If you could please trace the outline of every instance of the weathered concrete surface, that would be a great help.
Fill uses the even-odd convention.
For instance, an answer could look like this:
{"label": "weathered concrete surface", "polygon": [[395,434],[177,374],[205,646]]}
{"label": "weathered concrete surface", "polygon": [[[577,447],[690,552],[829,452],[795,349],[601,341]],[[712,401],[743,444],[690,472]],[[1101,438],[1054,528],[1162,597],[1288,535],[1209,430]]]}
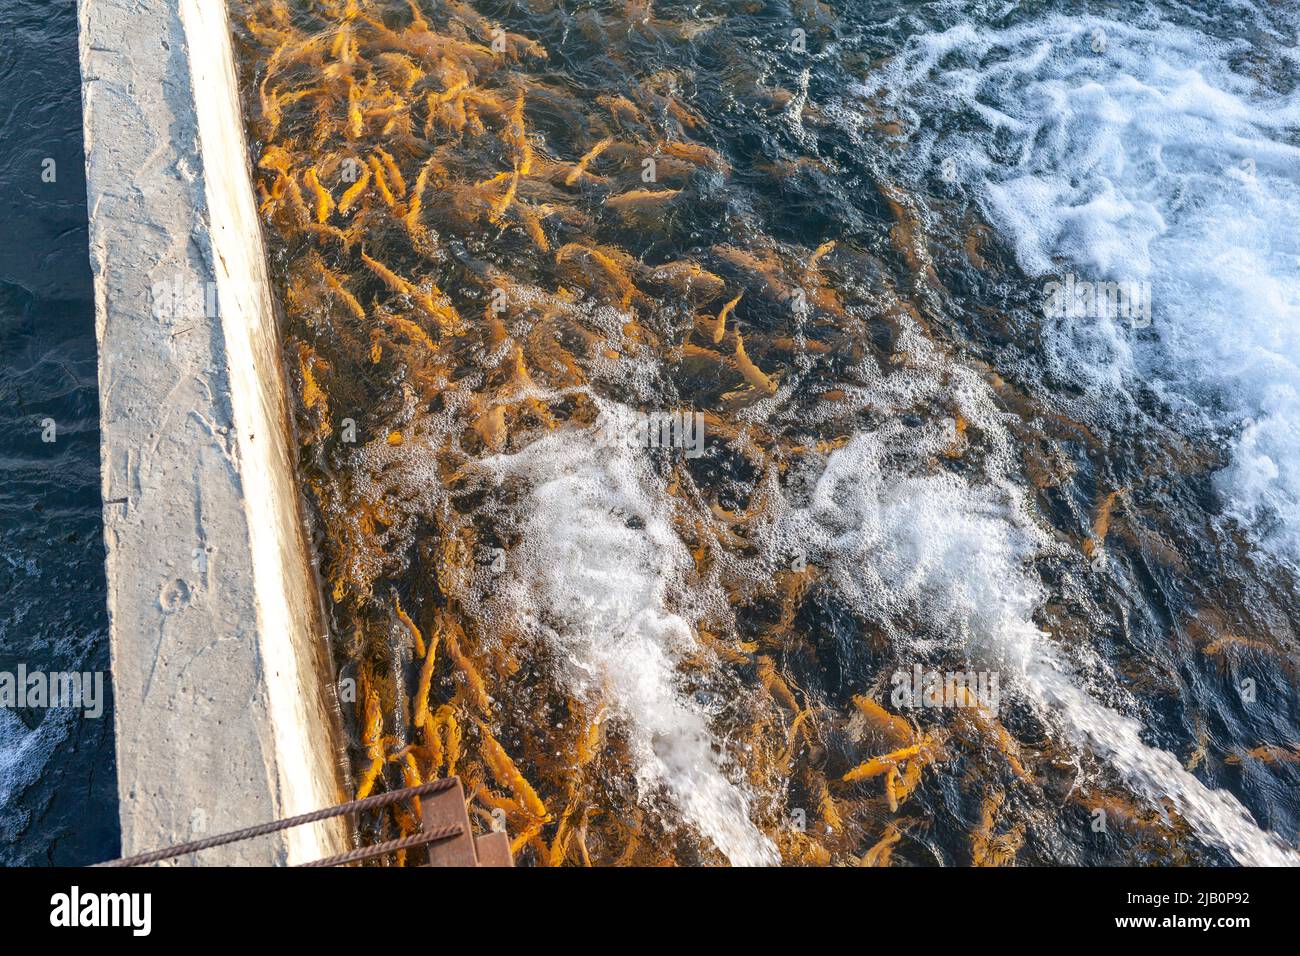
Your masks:
{"label": "weathered concrete surface", "polygon": [[[123,854],[130,854],[340,802],[337,736],[317,581],[308,559],[294,482],[277,335],[243,137],[224,0],[80,0],[81,56],[92,264],[99,345],[103,488]],[[187,862],[268,864],[312,859],[347,847],[347,831],[336,821],[201,853]],[[215,282],[219,315],[196,303],[170,301],[176,288],[201,291]]]}

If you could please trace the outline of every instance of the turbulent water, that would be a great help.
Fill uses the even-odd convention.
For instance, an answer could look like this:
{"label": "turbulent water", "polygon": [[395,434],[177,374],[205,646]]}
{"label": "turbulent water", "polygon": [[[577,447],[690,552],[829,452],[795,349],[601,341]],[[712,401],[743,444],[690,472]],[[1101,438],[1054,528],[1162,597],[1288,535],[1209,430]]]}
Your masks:
{"label": "turbulent water", "polygon": [[[89,269],[75,5],[13,0],[0,10],[0,92],[5,106],[0,115],[0,139],[6,144],[0,164],[0,465],[0,672],[107,671],[109,661],[100,512],[97,384],[91,280]],[[118,839],[111,707],[92,720],[66,709],[0,708],[0,863],[7,865],[83,865],[117,855]]]}
{"label": "turbulent water", "polygon": [[1134,280],[1152,285],[1151,334],[1133,335],[1118,316],[1065,317],[1049,326],[1044,344],[1053,370],[1098,400],[1093,415],[1122,414],[1106,407],[1148,387],[1173,425],[1190,434],[1218,436],[1231,445],[1229,464],[1215,477],[1225,516],[1250,529],[1257,544],[1294,568],[1300,553],[1300,456],[1297,364],[1300,359],[1300,238],[1293,226],[1300,209],[1300,97],[1295,88],[1295,8],[1282,4],[1272,21],[1249,15],[1225,36],[1218,25],[1183,8],[1118,20],[1052,11],[1028,21],[994,25],[967,21],[914,38],[896,61],[863,82],[863,93],[882,92],[917,126],[912,173],[950,161],[950,176],[1005,238],[1022,270],[1033,278],[1073,271],[1097,281]]}
{"label": "turbulent water", "polygon": [[[1112,7],[1074,3],[533,3],[234,3],[253,161],[286,318],[286,354],[298,400],[300,468],[332,607],[334,651],[351,686],[358,791],[454,771],[466,779],[482,826],[505,824],[527,863],[1294,864],[1300,826],[1296,616],[1300,565],[1299,123],[1296,5],[1239,3],[1217,14],[1177,2]],[[939,706],[908,706],[898,682],[915,671],[940,673]],[[954,686],[960,673],[997,676],[999,696],[977,707]],[[400,813],[367,823],[374,839],[412,826]],[[704,445],[694,449],[684,423],[698,412]]]}

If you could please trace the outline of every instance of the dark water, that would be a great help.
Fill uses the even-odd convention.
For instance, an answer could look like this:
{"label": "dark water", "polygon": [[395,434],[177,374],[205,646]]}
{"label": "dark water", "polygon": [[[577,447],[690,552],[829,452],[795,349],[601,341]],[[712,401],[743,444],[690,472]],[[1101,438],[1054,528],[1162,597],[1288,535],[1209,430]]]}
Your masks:
{"label": "dark water", "polygon": [[[0,329],[0,671],[104,671],[106,692],[109,661],[100,507],[97,377],[91,277],[89,272],[76,6],[67,0],[13,0],[0,6]],[[7,865],[80,865],[116,856],[119,848],[111,702],[97,720],[69,710],[0,710],[0,863]],[[41,181],[46,158],[54,160],[54,182]],[[53,442],[42,441],[47,418],[54,423]]]}

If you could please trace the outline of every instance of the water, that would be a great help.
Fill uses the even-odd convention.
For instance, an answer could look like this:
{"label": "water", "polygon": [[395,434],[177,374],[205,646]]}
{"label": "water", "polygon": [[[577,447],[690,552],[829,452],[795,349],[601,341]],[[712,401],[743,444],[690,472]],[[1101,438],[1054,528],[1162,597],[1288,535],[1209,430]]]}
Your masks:
{"label": "water", "polygon": [[1226,35],[1175,7],[1165,16],[1157,7],[1122,22],[1104,17],[1046,13],[1028,22],[995,27],[969,22],[913,39],[901,57],[863,85],[901,101],[915,97],[904,111],[924,129],[911,156],[918,165],[951,161],[951,175],[1007,239],[1023,272],[1036,277],[1072,270],[1100,281],[1133,280],[1152,284],[1155,304],[1152,333],[1132,336],[1118,317],[1054,323],[1045,344],[1060,373],[1087,390],[1132,393],[1148,385],[1181,431],[1220,435],[1232,445],[1229,465],[1215,479],[1226,516],[1253,530],[1259,546],[1292,565],[1300,555],[1300,445],[1295,444],[1300,415],[1296,389],[1300,359],[1300,240],[1290,225],[1300,211],[1300,93],[1295,86],[1294,19],[1282,7],[1271,21],[1247,18]]}
{"label": "water", "polygon": [[[89,269],[75,3],[16,0],[0,9],[0,101],[0,139],[6,144],[0,170],[0,370],[0,671],[107,671],[109,659],[100,511],[97,381],[92,289]],[[0,709],[0,863],[7,865],[81,865],[116,856],[119,849],[111,706],[96,720],[64,710]],[[41,181],[46,159],[54,160],[53,182]],[[53,422],[52,442],[43,442],[47,418]]]}
{"label": "water", "polygon": [[[1294,593],[1296,509],[1296,335],[1300,289],[1300,262],[1291,228],[1300,194],[1295,57],[1296,11],[1247,8],[1252,16],[1216,22],[1181,5],[1150,5],[1122,22],[1066,5],[1048,5],[1032,17],[948,17],[943,28],[912,35],[890,64],[865,79],[858,92],[875,106],[886,101],[909,131],[899,176],[914,187],[971,204],[996,229],[1023,274],[1046,281],[1071,273],[1092,281],[1137,281],[1149,285],[1155,307],[1147,322],[1103,309],[1096,314],[1042,316],[1031,376],[1052,384],[1052,403],[1103,428],[1135,431],[1163,426],[1226,451],[1206,482],[1203,520],[1215,527],[1219,543],[1244,533],[1246,543],[1233,576],[1274,578],[1287,595]],[[1060,677],[1052,663],[1028,684],[1062,711],[1072,733],[1104,753],[1152,797],[1182,792],[1175,800],[1196,829],[1246,864],[1293,862],[1276,841],[1260,841],[1241,805],[1221,792],[1205,793],[1167,754],[1142,742],[1140,724],[1124,727]],[[933,12],[954,14],[957,8],[938,4]]]}
{"label": "water", "polygon": [[636,453],[623,447],[613,457],[600,455],[598,447],[574,448],[569,437],[556,435],[529,446],[516,455],[484,462],[503,480],[521,474],[532,488],[519,553],[505,581],[497,583],[506,604],[525,609],[526,628],[553,646],[564,661],[564,679],[576,697],[609,701],[604,719],[626,722],[638,789],[643,792],[667,791],[686,821],[712,841],[734,865],[759,865],[780,862],[775,846],[749,820],[749,795],[732,781],[714,751],[705,710],[678,689],[675,673],[684,659],[701,650],[688,619],[668,606],[673,592],[680,593],[692,563],[662,507],[663,487],[643,487],[644,476],[630,459]]}
{"label": "water", "polygon": [[[1079,3],[569,4],[266,4],[234,3],[253,158],[286,318],[286,357],[299,401],[300,471],[330,592],[336,657],[359,686],[353,736],[359,775],[380,751],[398,756],[374,786],[454,771],[469,781],[477,821],[504,820],[525,863],[1294,864],[1299,820],[1295,404],[1296,17],[1293,5],[1241,4],[1220,15],[1169,2],[1126,11]],[[894,676],[913,671],[998,673],[998,713],[905,708],[890,695]],[[607,441],[610,420],[686,408],[705,414],[706,453]],[[1151,309],[1044,312],[1048,282],[1149,286]],[[392,815],[367,822],[374,839],[404,831],[411,822]],[[361,707],[381,701],[379,729]],[[430,671],[418,657],[437,635]]]}

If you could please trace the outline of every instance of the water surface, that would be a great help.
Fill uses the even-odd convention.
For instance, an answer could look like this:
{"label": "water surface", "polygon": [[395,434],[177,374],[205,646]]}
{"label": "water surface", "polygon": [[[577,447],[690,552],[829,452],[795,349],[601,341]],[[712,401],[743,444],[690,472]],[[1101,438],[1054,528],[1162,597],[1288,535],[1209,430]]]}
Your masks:
{"label": "water surface", "polygon": [[[476,826],[505,825],[528,864],[1293,864],[1300,825],[1295,563],[1295,237],[1296,21],[1290,4],[1240,4],[1221,17],[1178,2],[1125,7],[1071,3],[266,3],[234,2],[252,161],[286,319],[285,355],[297,397],[301,477],[328,592],[358,793],[451,772],[466,779]],[[1000,698],[987,706],[906,707],[893,691],[915,671],[999,676]],[[1149,285],[1149,312],[1044,312],[1049,282]],[[705,454],[649,445],[629,422],[663,413],[703,415]],[[379,839],[415,825],[399,812],[367,823]]]}
{"label": "water surface", "polygon": [[[0,671],[108,671],[109,658],[100,503],[97,373],[92,287],[89,267],[76,10],[74,3],[13,0],[0,9],[0,140],[0,364]],[[0,863],[7,865],[81,865],[117,856],[119,843],[111,700],[97,720],[66,710],[0,709]],[[43,179],[51,159],[53,182]]]}

